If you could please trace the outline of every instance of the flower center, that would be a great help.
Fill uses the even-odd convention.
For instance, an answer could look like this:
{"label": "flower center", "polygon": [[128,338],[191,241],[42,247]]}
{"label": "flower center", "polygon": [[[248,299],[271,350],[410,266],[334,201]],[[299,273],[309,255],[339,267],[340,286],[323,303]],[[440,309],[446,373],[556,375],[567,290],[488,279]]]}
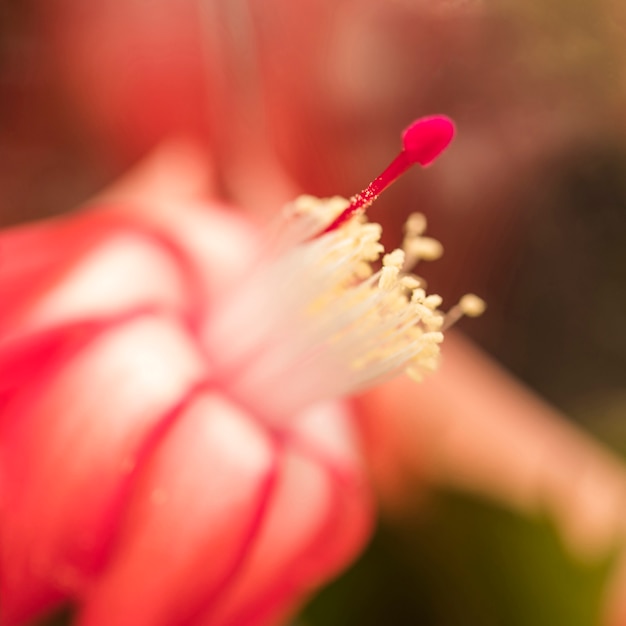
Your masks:
{"label": "flower center", "polygon": [[253,273],[217,309],[207,328],[207,345],[217,346],[216,369],[233,394],[264,408],[267,414],[284,417],[315,401],[352,393],[405,371],[415,380],[436,368],[444,330],[462,315],[480,315],[485,304],[476,296],[466,296],[446,314],[440,312],[441,298],[425,292],[425,282],[414,271],[419,262],[438,259],[444,251],[439,241],[425,236],[426,218],[417,212],[408,218],[402,247],[386,254],[380,240],[382,226],[368,222],[364,212],[377,196],[415,162],[427,167],[450,143],[455,129],[450,119],[439,116],[415,121],[403,134],[403,149],[383,173],[351,201],[340,198],[320,199],[303,195],[285,208],[281,228],[272,256],[260,262]]}

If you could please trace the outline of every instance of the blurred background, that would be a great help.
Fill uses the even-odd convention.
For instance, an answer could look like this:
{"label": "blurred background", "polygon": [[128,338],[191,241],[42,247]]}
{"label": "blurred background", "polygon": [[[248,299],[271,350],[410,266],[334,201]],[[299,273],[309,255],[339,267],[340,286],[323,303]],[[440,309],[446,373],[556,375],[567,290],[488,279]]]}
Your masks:
{"label": "blurred background", "polygon": [[[620,0],[135,0],[0,0],[0,224],[8,225],[67,211],[86,201],[166,139],[183,137],[210,150],[221,195],[256,215],[269,215],[282,201],[285,178],[295,189],[318,195],[351,195],[366,185],[397,152],[399,132],[415,117],[442,112],[456,119],[459,135],[447,154],[431,170],[407,175],[373,207],[372,218],[385,224],[389,244],[400,237],[403,217],[418,209],[428,216],[431,234],[444,242],[447,256],[423,273],[448,304],[470,289],[489,301],[488,314],[462,328],[524,381],[613,448],[626,453],[626,182],[626,5]],[[528,521],[486,502],[451,493],[418,493],[402,520],[384,521],[370,549],[353,569],[314,600],[301,619],[302,626],[381,624],[439,626],[595,625],[607,563],[582,564],[566,554],[549,520]]]}

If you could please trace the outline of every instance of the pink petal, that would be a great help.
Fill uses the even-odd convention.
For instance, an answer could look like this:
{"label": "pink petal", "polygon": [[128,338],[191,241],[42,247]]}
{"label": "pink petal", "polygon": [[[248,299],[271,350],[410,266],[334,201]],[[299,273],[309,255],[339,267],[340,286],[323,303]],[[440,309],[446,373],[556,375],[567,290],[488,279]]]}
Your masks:
{"label": "pink petal", "polygon": [[186,303],[182,289],[194,281],[194,273],[183,253],[167,239],[127,216],[86,213],[72,218],[25,226],[0,233],[0,249],[3,255],[0,267],[0,298],[4,306],[0,320],[0,337],[5,338],[12,334],[94,315],[108,315],[140,306],[183,307]]}
{"label": "pink petal", "polygon": [[142,472],[110,566],[89,595],[80,623],[91,626],[106,624],[142,626],[146,625],[185,623],[215,591],[245,554],[248,538],[255,530],[261,518],[275,478],[275,455],[272,443],[246,414],[215,393],[206,393],[199,396],[187,407]]}
{"label": "pink petal", "polygon": [[[151,626],[185,623],[195,618],[206,624],[265,624],[292,607],[294,603],[349,560],[364,541],[370,526],[370,512],[362,485],[353,476],[338,478],[335,472],[304,452],[281,448],[280,440],[273,443],[254,424],[254,419],[213,393],[200,395],[183,413],[142,474],[113,561],[89,596],[80,623],[84,626],[104,624]],[[328,416],[346,420],[348,412],[335,410]]]}
{"label": "pink petal", "polygon": [[77,320],[113,315],[143,307],[155,307],[184,310],[186,302],[185,283],[168,252],[134,231],[118,233],[108,238],[81,257],[80,262],[68,269],[64,278],[41,295],[32,306],[23,323],[29,330]]}
{"label": "pink petal", "polygon": [[262,526],[246,560],[223,588],[214,606],[210,605],[200,622],[204,626],[259,626],[274,623],[285,616],[317,587],[349,562],[363,545],[371,528],[371,513],[367,491],[354,475],[343,475],[331,466],[325,466],[316,455],[296,444],[287,444],[282,456],[280,478]]}
{"label": "pink petal", "polygon": [[141,316],[101,332],[76,355],[69,354],[61,369],[49,368],[50,382],[31,393],[28,387],[9,395],[0,429],[0,490],[3,495],[0,563],[3,604],[1,608],[3,623],[14,624],[31,617],[61,596],[77,594],[99,568],[136,465],[153,444],[154,430],[194,383],[204,374],[202,364],[184,334],[171,319]]}
{"label": "pink petal", "polygon": [[68,268],[79,259],[84,252],[116,230],[120,226],[109,219],[95,221],[83,219],[76,219],[67,221],[45,222],[7,230],[0,232],[0,301],[4,304],[0,318],[0,337],[7,334],[7,326],[35,301],[39,298],[40,294],[63,277]]}

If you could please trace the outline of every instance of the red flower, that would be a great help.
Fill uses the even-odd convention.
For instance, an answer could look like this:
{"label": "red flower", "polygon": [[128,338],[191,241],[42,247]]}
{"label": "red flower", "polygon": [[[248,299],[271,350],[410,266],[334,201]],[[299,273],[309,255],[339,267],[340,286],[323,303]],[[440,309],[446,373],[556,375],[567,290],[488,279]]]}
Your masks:
{"label": "red flower", "polygon": [[[365,540],[371,525],[370,503],[350,405],[332,400],[305,404],[277,417],[264,405],[262,388],[257,397],[238,395],[231,382],[239,372],[224,374],[216,364],[235,336],[206,341],[206,323],[222,305],[224,295],[248,274],[259,243],[249,224],[218,205],[151,203],[152,214],[115,203],[66,218],[12,229],[1,233],[0,299],[4,306],[0,323],[0,622],[6,626],[22,624],[62,602],[77,602],[80,624],[268,624],[292,610],[296,603],[348,562]],[[277,400],[291,394],[288,379],[284,387],[265,394]],[[247,310],[250,325],[263,324],[262,311]]]}
{"label": "red flower", "polygon": [[190,624],[270,624],[293,608],[294,604],[342,566],[364,542],[372,520],[351,408],[336,399],[406,368],[414,377],[435,367],[446,319],[438,312],[439,296],[427,296],[407,265],[439,254],[438,242],[422,236],[426,224],[418,215],[408,224],[404,247],[382,257],[381,269],[372,267],[382,254],[381,228],[359,214],[413,161],[427,166],[451,142],[453,125],[439,116],[420,121],[405,131],[403,150],[383,174],[351,201],[302,197],[289,205],[269,251],[262,252],[252,229],[235,214],[215,205],[148,202],[151,212],[113,207],[0,233],[5,262],[0,281],[0,298],[6,305],[0,325],[0,471],[2,624],[19,625],[68,598],[81,604],[80,624]]}
{"label": "red flower", "polygon": [[[326,384],[345,384],[341,369],[280,367],[266,386],[248,365],[261,355],[279,358],[302,345],[285,338],[315,337],[319,326],[284,324],[286,308],[299,314],[287,292],[259,289],[254,307],[233,307],[234,298],[286,268],[279,255],[263,255],[254,229],[233,211],[198,203],[198,163],[174,161],[160,168],[158,160],[150,175],[107,195],[98,208],[55,221],[17,228],[0,234],[0,523],[0,624],[20,624],[65,601],[79,604],[79,624],[267,624],[289,614],[302,598],[348,563],[365,541],[372,521],[371,505],[361,459],[359,437],[364,431],[371,468],[383,494],[406,498],[405,481],[410,475],[483,493],[528,512],[550,510],[568,542],[582,556],[594,558],[623,536],[626,484],[624,466],[529,395],[464,342],[451,341],[443,369],[421,387],[396,380],[364,395],[356,407],[340,402],[314,401]],[[623,563],[610,590],[607,612],[616,625],[623,617]],[[261,350],[232,364],[233,348],[257,336]],[[322,265],[312,263],[308,273],[291,272],[291,287],[307,287]],[[228,310],[242,312],[241,335],[223,332]],[[397,254],[386,260],[384,285],[396,285]],[[378,334],[370,343],[361,365],[378,364]],[[436,243],[418,235],[422,255],[436,254]],[[416,364],[428,368],[436,357],[435,342]],[[306,353],[312,359],[333,356],[332,346],[323,342],[324,350]],[[283,233],[283,255],[291,250],[284,237],[297,236],[298,228]],[[421,230],[418,218],[410,228]]]}

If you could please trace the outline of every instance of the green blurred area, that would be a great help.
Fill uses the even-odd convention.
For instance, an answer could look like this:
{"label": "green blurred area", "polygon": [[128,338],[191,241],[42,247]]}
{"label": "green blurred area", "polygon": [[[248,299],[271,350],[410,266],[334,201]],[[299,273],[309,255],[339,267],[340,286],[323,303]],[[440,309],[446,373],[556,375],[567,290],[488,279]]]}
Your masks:
{"label": "green blurred area", "polygon": [[549,521],[523,518],[486,502],[449,492],[433,495],[420,515],[399,526],[381,524],[368,550],[353,568],[314,599],[304,613],[298,626],[416,626],[595,626],[598,622],[603,589],[610,567],[610,558],[591,564],[582,563],[567,553]]}

